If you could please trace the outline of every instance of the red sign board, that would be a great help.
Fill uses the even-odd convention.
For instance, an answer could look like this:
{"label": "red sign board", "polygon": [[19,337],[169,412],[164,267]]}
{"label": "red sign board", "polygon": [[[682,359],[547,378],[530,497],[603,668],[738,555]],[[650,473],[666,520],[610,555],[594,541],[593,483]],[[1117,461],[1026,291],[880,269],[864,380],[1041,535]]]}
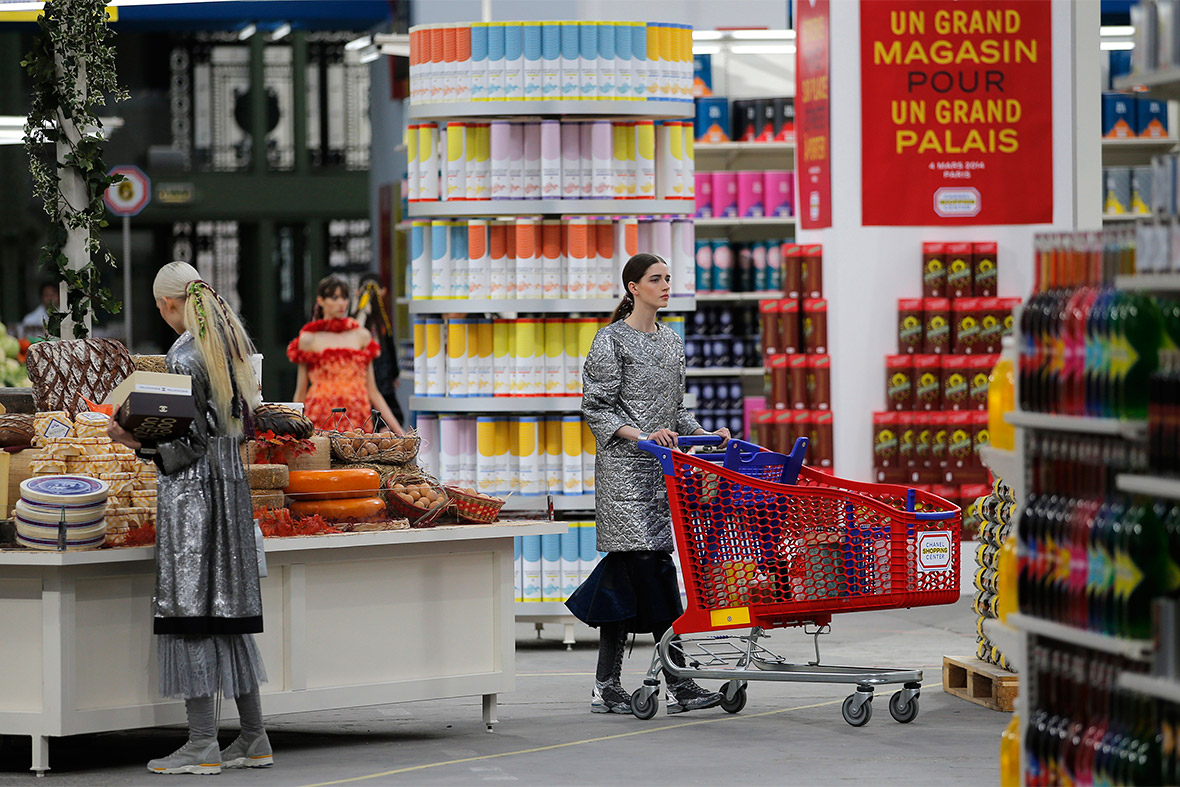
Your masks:
{"label": "red sign board", "polygon": [[861,0],[862,224],[869,225],[1049,224],[1053,218],[1051,8],[1048,0]]}
{"label": "red sign board", "polygon": [[797,217],[801,229],[819,229],[831,226],[829,37],[829,0],[797,0],[797,17],[796,92],[795,99],[798,166]]}

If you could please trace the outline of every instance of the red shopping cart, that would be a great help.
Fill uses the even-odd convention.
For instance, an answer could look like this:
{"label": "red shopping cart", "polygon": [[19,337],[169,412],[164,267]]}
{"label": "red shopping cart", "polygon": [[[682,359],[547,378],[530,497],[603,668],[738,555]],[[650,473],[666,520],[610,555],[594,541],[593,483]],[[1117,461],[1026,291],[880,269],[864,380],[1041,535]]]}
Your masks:
{"label": "red shopping cart", "polygon": [[[960,509],[939,496],[904,486],[862,483],[831,477],[803,465],[807,441],[800,437],[789,455],[768,451],[752,443],[732,439],[724,453],[694,455],[643,440],[638,446],[656,456],[664,471],[674,534],[686,591],[686,610],[658,644],[643,686],[632,695],[632,712],[641,719],[652,718],[658,708],[659,675],[724,680],[722,709],[735,714],[745,706],[748,680],[768,680],[855,684],[857,690],[844,701],[841,714],[851,726],[863,726],[871,717],[874,686],[903,684],[889,701],[890,714],[904,724],[917,717],[922,674],[920,670],[820,665],[819,636],[830,632],[832,614],[954,603],[959,597],[959,551]],[[794,664],[763,645],[770,629],[800,627],[814,640],[815,661]],[[711,435],[679,438],[680,446],[716,444],[720,439]]]}

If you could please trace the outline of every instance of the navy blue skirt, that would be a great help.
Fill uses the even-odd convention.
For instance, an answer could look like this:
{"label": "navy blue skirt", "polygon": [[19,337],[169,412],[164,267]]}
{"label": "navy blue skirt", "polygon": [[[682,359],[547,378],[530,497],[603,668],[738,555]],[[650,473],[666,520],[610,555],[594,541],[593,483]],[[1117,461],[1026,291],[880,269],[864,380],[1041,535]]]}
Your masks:
{"label": "navy blue skirt", "polygon": [[578,619],[593,627],[611,623],[622,623],[628,632],[647,633],[661,631],[683,614],[676,570],[669,553],[660,551],[609,552],[591,574],[567,600],[566,606]]}

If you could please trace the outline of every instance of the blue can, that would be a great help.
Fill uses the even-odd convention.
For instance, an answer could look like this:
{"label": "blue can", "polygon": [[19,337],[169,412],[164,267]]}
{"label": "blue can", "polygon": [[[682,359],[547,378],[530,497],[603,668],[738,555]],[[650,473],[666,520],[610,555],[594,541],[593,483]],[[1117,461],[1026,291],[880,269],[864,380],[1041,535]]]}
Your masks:
{"label": "blue can", "polygon": [[700,97],[695,100],[694,136],[697,142],[715,143],[730,141],[730,111],[728,99],[723,97]]}

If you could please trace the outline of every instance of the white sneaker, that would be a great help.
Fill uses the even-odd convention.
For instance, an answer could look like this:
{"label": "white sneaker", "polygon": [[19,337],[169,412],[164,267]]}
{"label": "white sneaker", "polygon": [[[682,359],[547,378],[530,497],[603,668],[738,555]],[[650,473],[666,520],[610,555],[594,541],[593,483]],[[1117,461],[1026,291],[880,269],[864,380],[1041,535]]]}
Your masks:
{"label": "white sneaker", "polygon": [[266,733],[264,732],[248,742],[244,734],[240,734],[236,740],[220,753],[220,759],[222,767],[227,769],[238,768],[259,768],[273,765],[273,752]]}

